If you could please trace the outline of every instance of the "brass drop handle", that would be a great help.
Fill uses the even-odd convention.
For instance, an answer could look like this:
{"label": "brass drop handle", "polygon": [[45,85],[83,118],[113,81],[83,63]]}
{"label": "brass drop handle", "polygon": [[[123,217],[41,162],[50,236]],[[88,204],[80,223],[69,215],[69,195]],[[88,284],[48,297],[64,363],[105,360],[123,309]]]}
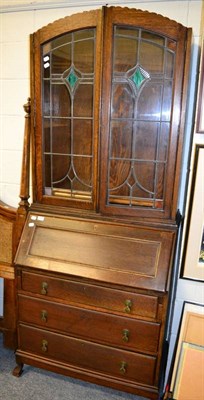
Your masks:
{"label": "brass drop handle", "polygon": [[41,294],[43,295],[47,295],[48,290],[48,286],[47,282],[42,282],[41,285]]}
{"label": "brass drop handle", "polygon": [[129,330],[127,329],[123,329],[122,333],[122,337],[123,341],[127,343],[129,340]]}
{"label": "brass drop handle", "polygon": [[120,371],[123,375],[124,374],[127,372],[127,363],[123,361],[120,363]]}
{"label": "brass drop handle", "polygon": [[131,311],[132,305],[132,301],[130,300],[125,300],[125,309],[124,309],[126,313],[130,313]]}
{"label": "brass drop handle", "polygon": [[41,349],[43,352],[47,352],[48,350],[48,341],[46,340],[42,340],[42,345]]}
{"label": "brass drop handle", "polygon": [[47,320],[48,314],[46,310],[41,310],[41,321],[46,322],[47,322]]}

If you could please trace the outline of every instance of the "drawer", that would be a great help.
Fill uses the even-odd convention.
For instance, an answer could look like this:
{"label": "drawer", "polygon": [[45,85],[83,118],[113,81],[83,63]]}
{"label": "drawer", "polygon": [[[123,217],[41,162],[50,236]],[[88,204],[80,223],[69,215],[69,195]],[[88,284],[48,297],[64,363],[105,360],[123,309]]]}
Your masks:
{"label": "drawer", "polygon": [[153,385],[154,379],[154,374],[156,363],[156,357],[144,355],[105,346],[82,340],[53,333],[47,331],[29,327],[22,324],[19,327],[19,350],[25,352],[34,354],[36,359],[37,356],[54,360],[72,366],[79,367],[82,369],[91,370],[96,373],[102,373],[107,375],[111,375],[122,378],[127,381],[132,381],[149,385]]}
{"label": "drawer", "polygon": [[158,296],[153,296],[140,294],[108,288],[90,284],[86,284],[71,280],[57,278],[44,274],[43,275],[31,273],[27,271],[22,271],[21,280],[21,289],[28,292],[41,295],[48,298],[62,299],[64,301],[69,303],[80,304],[84,306],[92,306],[96,308],[104,309],[113,312],[119,312],[131,316],[141,316],[145,318],[157,319],[158,301]]}
{"label": "drawer", "polygon": [[160,329],[160,324],[156,323],[123,317],[81,308],[49,302],[45,300],[35,299],[25,296],[19,294],[19,320],[22,322],[40,326],[50,329],[60,331],[69,335],[88,339],[92,341],[109,344],[115,346],[127,349],[136,350],[146,352],[157,352]]}

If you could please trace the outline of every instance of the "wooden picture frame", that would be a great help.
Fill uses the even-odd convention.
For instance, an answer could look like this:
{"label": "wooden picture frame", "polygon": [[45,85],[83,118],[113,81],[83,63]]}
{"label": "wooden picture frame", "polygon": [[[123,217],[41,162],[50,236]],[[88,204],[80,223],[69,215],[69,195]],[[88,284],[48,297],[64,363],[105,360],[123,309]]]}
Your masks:
{"label": "wooden picture frame", "polygon": [[203,39],[201,52],[200,71],[199,85],[198,92],[197,112],[196,121],[196,132],[194,133],[204,133],[204,39]]}
{"label": "wooden picture frame", "polygon": [[[179,331],[177,341],[175,355],[173,362],[173,366],[171,378],[170,391],[173,392],[175,391],[176,384],[178,385],[177,378],[178,380],[179,369],[181,366],[181,364],[179,368],[180,359],[183,343],[190,343],[199,346],[204,346],[204,338],[203,334],[204,330],[204,305],[199,304],[195,303],[184,302],[181,318]],[[174,395],[173,398],[177,399]]]}
{"label": "wooden picture frame", "polygon": [[204,392],[203,365],[204,367],[204,346],[201,346],[186,342],[182,342],[175,383],[173,394],[173,400],[179,400],[190,399],[203,400]]}
{"label": "wooden picture frame", "polygon": [[183,258],[182,263],[181,274],[181,278],[185,278],[200,281],[204,281],[204,173],[203,175],[204,167],[204,145],[197,144],[195,151],[195,156],[194,169],[192,179],[192,187],[191,191],[189,207],[189,211],[186,230],[187,233],[184,245]]}

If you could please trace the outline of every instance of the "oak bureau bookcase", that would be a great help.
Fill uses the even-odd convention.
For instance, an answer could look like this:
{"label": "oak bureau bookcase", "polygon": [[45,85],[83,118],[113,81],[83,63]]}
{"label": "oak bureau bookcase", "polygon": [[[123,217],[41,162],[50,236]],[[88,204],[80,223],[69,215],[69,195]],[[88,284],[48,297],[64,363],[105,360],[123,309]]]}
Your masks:
{"label": "oak bureau bookcase", "polygon": [[[176,216],[181,163],[191,30],[163,16],[134,9],[115,7],[104,7],[100,9],[69,16],[50,24],[31,35],[31,129],[33,200],[29,208],[15,260],[18,311],[17,320],[18,341],[14,374],[19,376],[25,363],[121,390],[157,399],[160,388],[161,362],[167,311],[169,284],[177,229]],[[24,153],[24,169],[29,164]],[[29,135],[27,130],[26,142],[28,150]]]}

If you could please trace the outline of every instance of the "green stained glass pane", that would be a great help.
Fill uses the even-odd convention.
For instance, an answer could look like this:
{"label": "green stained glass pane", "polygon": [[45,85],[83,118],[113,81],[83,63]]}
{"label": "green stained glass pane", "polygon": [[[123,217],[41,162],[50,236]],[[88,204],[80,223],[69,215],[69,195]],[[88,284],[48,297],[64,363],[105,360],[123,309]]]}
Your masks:
{"label": "green stained glass pane", "polygon": [[130,78],[135,84],[137,88],[138,89],[139,89],[142,83],[146,78],[141,72],[142,71],[138,68],[135,72]]}
{"label": "green stained glass pane", "polygon": [[66,80],[70,86],[73,91],[73,89],[74,87],[78,79],[78,78],[75,73],[74,70],[71,70],[69,74],[66,78]]}

